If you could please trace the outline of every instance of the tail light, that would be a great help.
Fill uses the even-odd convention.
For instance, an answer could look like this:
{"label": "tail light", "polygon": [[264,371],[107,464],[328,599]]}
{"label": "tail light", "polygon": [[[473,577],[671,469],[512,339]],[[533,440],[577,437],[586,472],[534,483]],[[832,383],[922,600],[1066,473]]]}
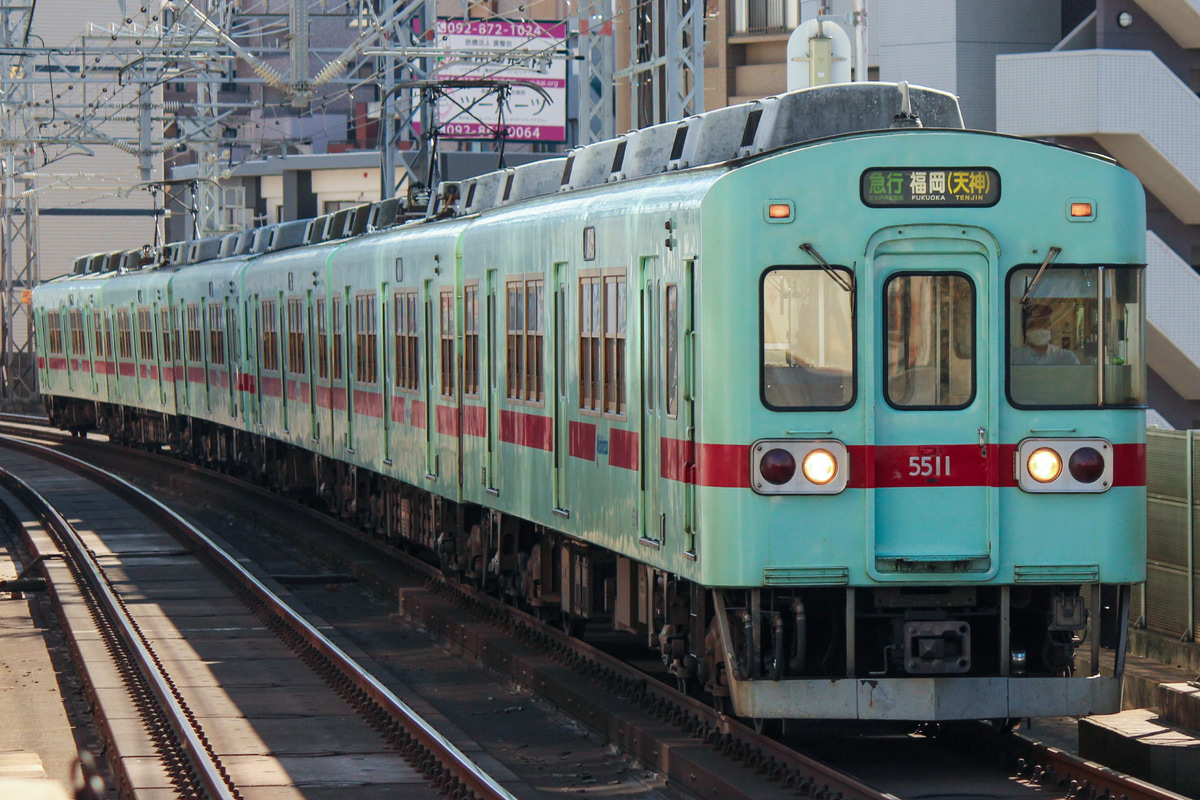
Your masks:
{"label": "tail light", "polygon": [[759,462],[759,469],[762,479],[773,486],[781,486],[790,482],[796,474],[796,460],[788,450],[781,448],[773,448],[765,453]]}
{"label": "tail light", "polygon": [[1103,476],[1107,462],[1103,455],[1093,447],[1082,447],[1074,452],[1070,457],[1068,466],[1071,476],[1081,483],[1088,484],[1096,482]]}
{"label": "tail light", "polygon": [[752,445],[750,469],[752,487],[757,493],[765,495],[800,494],[838,494],[844,490],[848,481],[850,466],[846,446],[838,440],[761,440]]}
{"label": "tail light", "polygon": [[1101,493],[1111,488],[1113,477],[1113,447],[1108,441],[1101,439],[1026,439],[1018,445],[1015,468],[1018,485],[1022,490],[1032,493]]}

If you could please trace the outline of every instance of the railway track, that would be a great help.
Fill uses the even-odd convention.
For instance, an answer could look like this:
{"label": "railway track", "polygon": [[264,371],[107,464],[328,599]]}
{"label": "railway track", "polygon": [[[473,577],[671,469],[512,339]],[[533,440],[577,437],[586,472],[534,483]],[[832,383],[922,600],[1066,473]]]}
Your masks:
{"label": "railway track", "polygon": [[[291,507],[313,524],[305,529],[330,528],[353,547],[371,554],[370,563],[420,576],[421,587],[392,591],[406,613],[466,653],[547,698],[679,786],[706,797],[883,798],[896,797],[811,758],[720,713],[605,652],[553,629],[536,619],[446,578],[427,564],[401,554],[311,509]],[[1057,750],[1016,736],[997,736],[980,728],[959,727],[953,735],[961,751],[985,751],[1006,765],[1004,772],[1012,786],[1040,797],[1105,798],[1136,800],[1176,800],[1181,797]],[[363,569],[362,560],[347,556],[343,546],[312,540],[310,545],[386,593],[388,578]],[[222,476],[208,475],[204,480],[219,481],[223,491],[239,494],[247,505],[281,502],[258,488]],[[168,460],[172,467],[193,476],[196,469]],[[105,457],[126,460],[129,455],[108,453]]]}
{"label": "railway track", "polygon": [[[346,770],[353,759],[368,770],[342,776],[356,785],[393,784],[394,796],[511,799],[512,795],[322,633],[195,527],[170,509],[119,478],[54,450],[5,439],[0,454],[0,484],[17,502],[6,502],[12,529],[27,531],[27,544],[51,585],[60,619],[69,624],[68,636],[101,724],[117,783],[124,798],[167,787],[184,796],[229,800],[245,797],[246,787],[283,786],[305,781],[301,741],[315,730],[339,730],[354,759],[308,754],[322,769]],[[238,689],[243,696],[285,693],[306,712],[290,730],[255,725],[247,705],[221,709],[222,702],[237,704]],[[291,763],[270,757],[286,739],[296,751]],[[263,751],[247,750],[246,740],[260,738]],[[264,762],[273,760],[277,775],[263,774]],[[236,650],[254,653],[239,662]],[[271,677],[244,673],[268,669]],[[355,710],[348,721],[345,705]]]}

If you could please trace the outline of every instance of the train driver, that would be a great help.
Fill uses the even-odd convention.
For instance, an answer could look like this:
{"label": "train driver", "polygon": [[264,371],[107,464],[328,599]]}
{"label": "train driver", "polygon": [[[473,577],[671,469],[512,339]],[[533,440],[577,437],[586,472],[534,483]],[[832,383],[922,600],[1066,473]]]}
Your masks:
{"label": "train driver", "polygon": [[1030,304],[1025,311],[1024,334],[1024,343],[1011,351],[1011,363],[1015,365],[1034,365],[1041,366],[1076,365],[1080,363],[1074,352],[1060,347],[1051,342],[1051,307],[1044,304]]}

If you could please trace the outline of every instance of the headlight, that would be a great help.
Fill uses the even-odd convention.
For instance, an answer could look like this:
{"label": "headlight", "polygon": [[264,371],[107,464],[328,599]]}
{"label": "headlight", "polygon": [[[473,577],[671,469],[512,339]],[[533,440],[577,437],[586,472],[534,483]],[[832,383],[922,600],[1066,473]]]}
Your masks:
{"label": "headlight", "polygon": [[1060,474],[1062,470],[1062,459],[1056,451],[1047,447],[1037,448],[1029,457],[1027,464],[1028,470],[1031,476],[1041,483],[1048,483],[1054,481]]}
{"label": "headlight", "polygon": [[1018,485],[1022,491],[1035,494],[1056,493],[1103,493],[1114,485],[1114,447],[1108,440],[1097,438],[1029,438],[1019,442],[1014,466]]}
{"label": "headlight", "polygon": [[810,482],[819,486],[823,486],[829,483],[836,477],[838,470],[837,460],[831,453],[823,449],[816,449],[808,453],[803,460],[802,469],[805,476]]}
{"label": "headlight", "polygon": [[756,441],[750,448],[750,485],[755,492],[762,495],[835,495],[845,490],[852,467],[846,445],[836,439],[779,439],[767,440]]}

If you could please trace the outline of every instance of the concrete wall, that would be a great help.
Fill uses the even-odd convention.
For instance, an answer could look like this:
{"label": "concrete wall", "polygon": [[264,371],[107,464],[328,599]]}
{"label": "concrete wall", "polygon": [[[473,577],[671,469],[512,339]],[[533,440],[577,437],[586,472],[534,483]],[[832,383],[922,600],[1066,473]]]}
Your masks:
{"label": "concrete wall", "polygon": [[871,7],[873,33],[879,40],[880,79],[887,81],[905,81],[951,92],[959,96],[967,128],[990,130],[995,129],[995,56],[1004,53],[1037,52],[1049,50],[1061,39],[1062,15],[1059,0],[1010,0],[1000,3],[983,0],[880,0]]}

